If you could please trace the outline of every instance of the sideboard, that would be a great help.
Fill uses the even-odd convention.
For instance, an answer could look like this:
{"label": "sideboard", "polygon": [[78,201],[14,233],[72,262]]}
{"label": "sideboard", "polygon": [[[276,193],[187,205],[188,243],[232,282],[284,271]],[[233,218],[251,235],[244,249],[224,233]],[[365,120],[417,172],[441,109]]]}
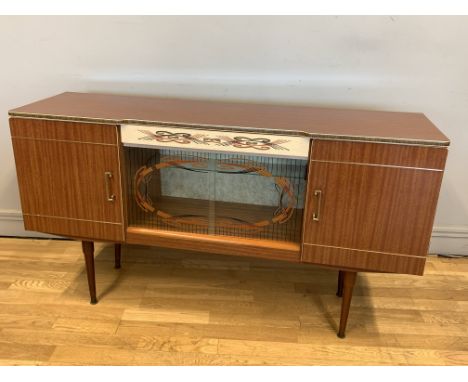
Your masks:
{"label": "sideboard", "polygon": [[73,238],[81,240],[86,266],[91,303],[97,303],[94,266],[94,241],[115,242],[115,267],[120,268],[121,243],[142,244],[230,255],[259,257],[331,267],[338,271],[337,296],[343,298],[338,336],[344,337],[357,272],[378,272],[423,275],[449,141],[423,114],[394,112],[350,110],[283,105],[242,103],[67,92],[10,111],[10,125],[25,229]]}

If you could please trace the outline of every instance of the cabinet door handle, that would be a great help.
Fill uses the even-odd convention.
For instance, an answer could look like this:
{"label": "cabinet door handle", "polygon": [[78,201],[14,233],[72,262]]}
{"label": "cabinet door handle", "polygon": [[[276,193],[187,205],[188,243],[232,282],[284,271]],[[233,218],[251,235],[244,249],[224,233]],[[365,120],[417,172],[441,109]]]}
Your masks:
{"label": "cabinet door handle", "polygon": [[320,219],[321,206],[322,198],[322,191],[320,190],[314,190],[314,196],[317,200],[317,205],[316,203],[317,208],[316,212],[313,213],[312,217],[313,221],[319,221]]}
{"label": "cabinet door handle", "polygon": [[116,199],[116,196],[113,194],[111,194],[111,190],[110,181],[112,178],[113,177],[112,172],[106,172],[104,173],[105,181],[105,185],[106,191],[107,201],[112,202]]}

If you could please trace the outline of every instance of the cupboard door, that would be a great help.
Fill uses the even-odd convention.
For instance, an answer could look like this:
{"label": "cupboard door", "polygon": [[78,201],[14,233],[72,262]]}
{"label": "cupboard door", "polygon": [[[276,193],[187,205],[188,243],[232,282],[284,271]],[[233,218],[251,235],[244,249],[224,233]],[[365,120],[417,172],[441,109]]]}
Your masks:
{"label": "cupboard door", "polygon": [[14,119],[11,123],[11,129],[25,229],[67,236],[100,240],[123,241],[123,224],[119,156],[116,127],[99,125],[94,135],[93,129],[85,124],[50,121],[39,121]]}
{"label": "cupboard door", "polygon": [[[417,147],[378,144],[342,143],[320,141],[313,143],[309,172],[307,204],[303,238],[304,242],[302,260],[308,262],[354,269],[403,273],[422,274],[428,249],[446,154],[446,149],[433,148],[433,155],[428,155],[427,150],[419,151]],[[426,162],[421,160],[423,153],[431,161],[430,165],[438,168],[424,167]],[[412,167],[413,163],[418,163],[418,167]],[[329,151],[337,150],[336,155]],[[437,163],[435,156],[440,157]]]}

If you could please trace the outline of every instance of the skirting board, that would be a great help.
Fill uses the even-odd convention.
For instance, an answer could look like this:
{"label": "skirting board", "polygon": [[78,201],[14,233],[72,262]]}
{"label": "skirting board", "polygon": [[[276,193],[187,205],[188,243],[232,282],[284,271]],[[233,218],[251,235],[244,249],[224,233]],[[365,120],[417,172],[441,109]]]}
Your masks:
{"label": "skirting board", "polygon": [[[438,227],[434,227],[429,252],[435,254],[452,254],[468,256],[468,226],[440,226]],[[44,237],[57,237],[55,236],[25,230],[23,226],[22,212],[14,210],[0,210],[0,236]]]}
{"label": "skirting board", "polygon": [[468,226],[439,226],[433,228],[430,245],[430,253],[441,254],[451,254],[468,256]]}
{"label": "skirting board", "polygon": [[12,236],[27,237],[56,238],[57,236],[40,233],[37,232],[27,231],[24,229],[23,220],[21,212],[14,210],[0,210],[0,236]]}

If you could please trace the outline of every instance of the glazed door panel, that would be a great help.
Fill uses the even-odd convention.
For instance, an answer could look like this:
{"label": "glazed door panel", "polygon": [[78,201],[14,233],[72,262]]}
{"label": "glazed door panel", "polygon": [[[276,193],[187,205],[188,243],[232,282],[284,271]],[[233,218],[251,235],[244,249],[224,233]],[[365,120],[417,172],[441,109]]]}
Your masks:
{"label": "glazed door panel", "polygon": [[[309,172],[307,206],[305,214],[303,261],[366,270],[422,274],[426,254],[427,254],[443,170],[438,169],[390,165],[372,163],[368,157],[366,163],[355,162],[360,159],[355,157],[353,162],[315,159],[313,147]],[[414,261],[408,262],[407,256],[416,257]],[[395,156],[389,155],[390,160],[395,160]]]}
{"label": "glazed door panel", "polygon": [[[87,137],[86,143],[75,140],[48,138],[36,137],[37,129],[26,129],[21,136],[13,134],[20,129],[11,129],[22,205],[26,229],[75,237],[93,237],[97,239],[123,241],[123,228],[121,186],[119,164],[119,153],[117,144],[88,142],[93,137]],[[52,128],[44,131],[53,131],[60,127],[61,122],[50,122]],[[111,131],[116,136],[115,125]],[[15,126],[22,122],[17,120]],[[27,136],[28,132],[32,132],[31,136]]]}

